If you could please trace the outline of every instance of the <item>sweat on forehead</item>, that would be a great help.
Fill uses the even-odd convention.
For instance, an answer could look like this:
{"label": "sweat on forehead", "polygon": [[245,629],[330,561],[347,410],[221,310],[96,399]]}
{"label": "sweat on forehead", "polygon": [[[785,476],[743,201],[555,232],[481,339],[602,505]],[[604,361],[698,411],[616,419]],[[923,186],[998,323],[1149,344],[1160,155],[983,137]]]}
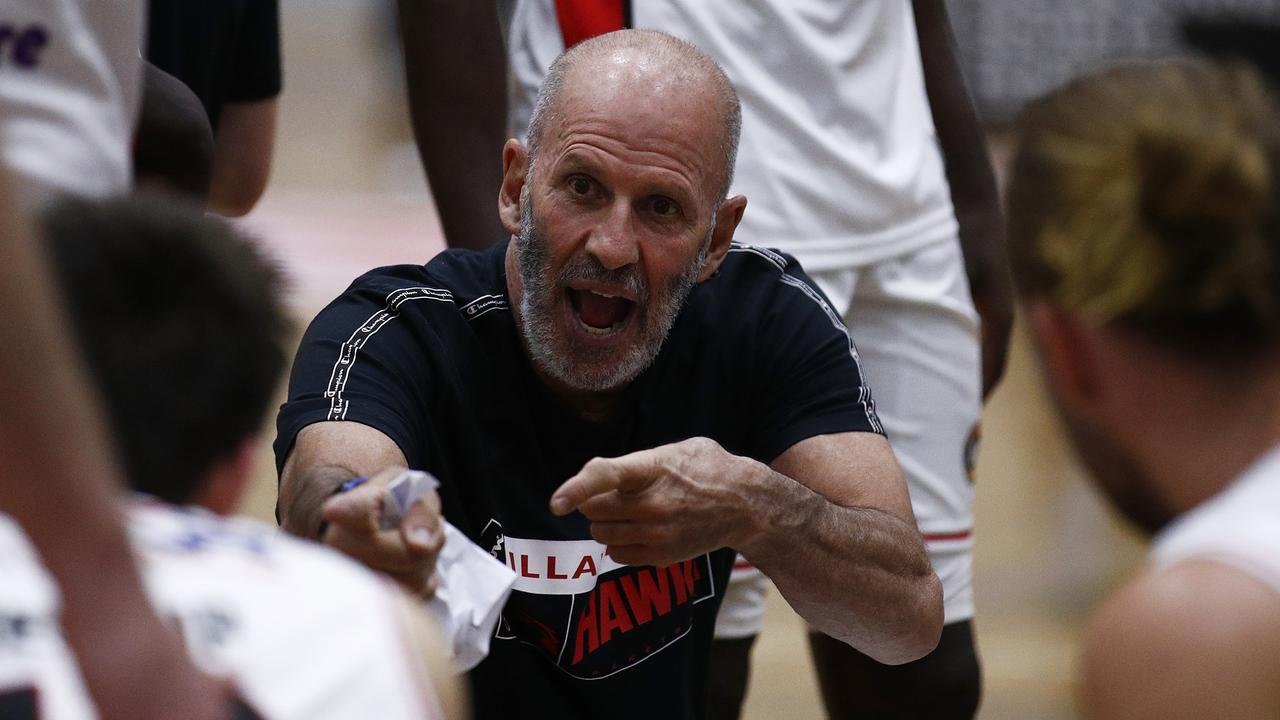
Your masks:
{"label": "sweat on forehead", "polygon": [[719,107],[720,144],[725,164],[721,197],[726,193],[731,182],[741,124],[740,103],[732,84],[717,63],[696,47],[671,35],[655,31],[634,29],[617,31],[585,40],[566,51],[553,63],[539,91],[529,126],[528,141],[530,156],[535,157],[547,129],[565,120],[560,115],[564,99],[586,97],[603,102],[615,98],[642,94],[657,103],[669,102],[696,108]]}

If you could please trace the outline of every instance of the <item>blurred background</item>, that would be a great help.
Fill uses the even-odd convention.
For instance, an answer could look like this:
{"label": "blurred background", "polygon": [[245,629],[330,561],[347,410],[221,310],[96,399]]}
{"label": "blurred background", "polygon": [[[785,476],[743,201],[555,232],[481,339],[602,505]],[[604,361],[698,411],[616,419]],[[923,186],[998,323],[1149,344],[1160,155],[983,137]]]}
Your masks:
{"label": "blurred background", "polygon": [[[358,274],[380,264],[424,262],[444,246],[412,142],[403,90],[393,4],[388,0],[281,0],[285,80],[275,163],[267,195],[245,222],[284,265],[292,279],[291,300],[300,327]],[[1064,441],[1031,360],[1025,334],[1017,330],[1006,377],[986,407],[977,474],[976,579],[978,641],[986,675],[982,719],[1055,720],[1074,718],[1072,680],[1082,620],[1098,598],[1140,562],[1143,549],[1138,539],[1119,526],[1089,486]],[[1081,71],[1110,60],[1176,51],[1174,16],[1188,3],[1094,0],[1087,2],[965,0],[951,4],[961,57],[980,110],[992,127],[993,151],[999,168],[1009,153],[1006,125],[1022,103]],[[744,714],[749,719],[821,717],[821,710],[801,623],[777,595],[771,599],[768,627],[755,649],[753,679]],[[269,445],[275,429],[264,427],[260,474],[244,511],[262,518],[272,518],[276,483]],[[500,163],[499,147],[490,161]]]}

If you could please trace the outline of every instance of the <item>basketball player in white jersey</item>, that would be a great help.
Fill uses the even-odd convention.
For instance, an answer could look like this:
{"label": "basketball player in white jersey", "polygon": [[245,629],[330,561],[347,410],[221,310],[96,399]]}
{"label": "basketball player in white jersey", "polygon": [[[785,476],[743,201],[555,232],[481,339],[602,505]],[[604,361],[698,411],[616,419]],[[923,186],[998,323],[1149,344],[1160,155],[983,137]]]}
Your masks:
{"label": "basketball player in white jersey", "polygon": [[[92,375],[102,393],[131,485],[142,494],[129,503],[130,529],[152,602],[180,628],[191,655],[206,672],[224,678],[238,699],[238,717],[280,720],[287,718],[428,718],[460,716],[457,690],[439,661],[441,654],[419,611],[390,584],[336,553],[292,539],[253,521],[220,518],[235,506],[251,471],[255,436],[285,361],[286,321],[280,295],[281,277],[249,244],[222,224],[158,204],[119,201],[98,205],[76,201],[53,205],[43,225],[57,274]],[[18,580],[0,584],[0,718],[90,718],[94,716],[56,625],[58,595],[14,526],[0,519],[0,575]]]}
{"label": "basketball player in white jersey", "polygon": [[[851,329],[888,438],[908,480],[915,517],[943,586],[947,625],[936,653],[903,667],[886,667],[817,632],[810,636],[827,711],[836,716],[972,718],[979,702],[980,676],[972,633],[973,459],[982,399],[1002,374],[1012,306],[997,196],[982,133],[959,74],[942,0],[782,0],[748,3],[714,0],[578,1],[518,0],[508,37],[512,71],[512,130],[524,134],[538,87],[549,65],[564,48],[584,38],[622,27],[658,29],[690,42],[719,62],[742,95],[742,139],[733,191],[751,198],[737,237],[750,244],[780,249],[798,258]],[[718,619],[710,711],[712,718],[736,718],[745,691],[750,647],[762,627],[767,580],[746,562],[739,562]]]}
{"label": "basketball player in white jersey", "polygon": [[93,2],[82,0],[7,0],[0,14],[4,42],[0,42],[0,156],[15,175],[24,206],[36,207],[60,192],[95,198],[123,194],[131,188],[130,149],[141,85],[140,39],[143,27],[144,0]]}
{"label": "basketball player in white jersey", "polygon": [[1024,133],[1010,188],[1011,252],[1028,319],[1050,389],[1081,455],[1114,506],[1155,539],[1146,569],[1104,602],[1088,626],[1083,657],[1083,708],[1093,719],[1280,718],[1280,107],[1253,74],[1238,67],[1171,61],[1119,68],[1076,81],[1030,107],[1022,122]]}

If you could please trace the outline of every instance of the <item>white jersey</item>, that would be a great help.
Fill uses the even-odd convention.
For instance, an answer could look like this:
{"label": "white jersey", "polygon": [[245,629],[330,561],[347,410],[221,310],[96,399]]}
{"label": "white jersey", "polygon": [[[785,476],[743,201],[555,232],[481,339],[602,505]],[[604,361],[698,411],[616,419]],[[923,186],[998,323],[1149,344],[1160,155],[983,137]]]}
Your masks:
{"label": "white jersey", "polygon": [[[411,656],[405,627],[390,584],[354,562],[318,546],[291,538],[268,526],[246,519],[227,520],[197,509],[173,508],[159,503],[137,502],[130,508],[129,531],[142,568],[147,592],[162,615],[179,624],[193,660],[208,673],[230,679],[244,703],[265,720],[379,718],[394,719],[437,718],[443,715],[433,690],[423,686],[420,660]],[[41,702],[40,720],[76,720],[93,717],[75,667],[57,629],[58,593],[14,524],[0,515],[0,696],[34,689]]]}
{"label": "white jersey", "polygon": [[0,154],[6,167],[14,173],[22,201],[29,207],[38,207],[59,192],[99,198],[127,192],[132,183],[131,158],[132,137],[141,90],[141,60],[139,54],[145,4],[140,0],[5,0],[0,11],[0,28],[9,33],[0,44]]}
{"label": "white jersey", "polygon": [[[907,0],[780,0],[745,3],[735,0],[649,0],[631,3],[633,27],[660,30],[689,41],[720,63],[737,89],[743,105],[743,124],[733,192],[745,195],[750,203],[735,237],[752,244],[779,248],[797,257],[808,272],[864,266],[938,243],[954,242],[957,226],[927,98],[911,3]],[[564,36],[553,0],[518,0],[508,37],[513,75],[511,106],[513,134],[524,135],[539,85],[552,61],[564,48]]]}
{"label": "white jersey", "polygon": [[1157,567],[1165,567],[1187,560],[1207,560],[1227,565],[1256,579],[1280,593],[1280,447],[1256,461],[1224,490],[1178,518],[1156,536],[1151,553],[1152,562]]}

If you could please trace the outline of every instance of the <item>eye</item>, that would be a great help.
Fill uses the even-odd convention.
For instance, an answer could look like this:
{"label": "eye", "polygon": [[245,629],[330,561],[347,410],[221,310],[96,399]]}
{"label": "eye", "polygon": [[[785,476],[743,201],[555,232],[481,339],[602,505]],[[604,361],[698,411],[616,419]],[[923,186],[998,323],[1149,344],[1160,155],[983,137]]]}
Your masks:
{"label": "eye", "polygon": [[568,187],[571,192],[580,196],[585,196],[590,194],[593,187],[593,183],[591,179],[583,175],[573,175],[568,180]]}
{"label": "eye", "polygon": [[650,207],[653,213],[662,217],[674,217],[680,214],[681,210],[679,205],[674,201],[669,198],[658,196],[652,199],[650,203]]}

